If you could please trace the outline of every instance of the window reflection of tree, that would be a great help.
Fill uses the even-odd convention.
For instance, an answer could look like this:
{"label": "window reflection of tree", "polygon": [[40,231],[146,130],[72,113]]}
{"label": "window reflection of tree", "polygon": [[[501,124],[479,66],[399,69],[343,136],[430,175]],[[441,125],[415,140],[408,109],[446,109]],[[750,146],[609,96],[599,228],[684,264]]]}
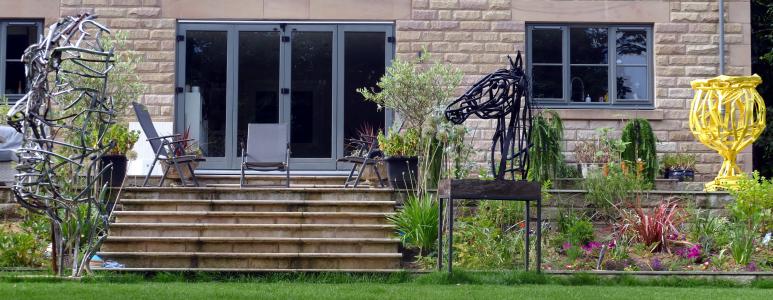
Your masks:
{"label": "window reflection of tree", "polygon": [[608,39],[608,32],[606,28],[597,28],[591,27],[589,28],[575,29],[575,34],[571,35],[571,46],[572,63],[603,64],[607,63],[607,57],[608,49],[607,45]]}
{"label": "window reflection of tree", "polygon": [[646,52],[647,47],[646,46],[647,41],[646,34],[642,31],[620,31],[617,36],[616,45],[617,55],[641,55]]}

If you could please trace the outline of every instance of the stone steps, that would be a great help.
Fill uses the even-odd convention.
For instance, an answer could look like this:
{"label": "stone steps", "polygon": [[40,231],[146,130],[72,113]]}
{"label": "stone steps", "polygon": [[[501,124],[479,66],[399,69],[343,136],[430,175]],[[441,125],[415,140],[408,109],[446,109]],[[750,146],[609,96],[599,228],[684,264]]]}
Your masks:
{"label": "stone steps", "polygon": [[266,253],[241,253],[219,252],[98,252],[100,256],[117,260],[129,266],[142,266],[148,268],[237,268],[260,269],[327,269],[331,270],[340,269],[396,269],[400,267],[401,253]]}
{"label": "stone steps", "polygon": [[[343,187],[345,181],[348,176],[336,175],[327,175],[323,176],[307,175],[297,175],[291,174],[290,181],[291,187]],[[224,185],[239,186],[240,174],[220,175],[197,174],[197,179],[202,186],[209,186]],[[258,175],[246,175],[246,185],[260,185],[273,186],[283,185],[285,181],[285,175],[271,175],[262,174]],[[140,176],[127,176],[126,181],[128,186],[140,186],[144,179],[144,175]],[[148,182],[148,186],[157,186],[161,176],[152,176]],[[175,183],[179,184],[179,180],[174,179],[172,180],[167,179],[164,185],[169,185]],[[363,180],[358,187],[369,187],[368,183]]]}
{"label": "stone steps", "polygon": [[392,212],[397,202],[393,201],[357,201],[335,200],[211,200],[189,199],[182,200],[168,199],[122,199],[119,204],[127,211],[222,211],[245,212]]}
{"label": "stone steps", "polygon": [[193,223],[216,224],[388,224],[387,217],[395,214],[379,212],[271,212],[217,211],[116,211],[116,222],[123,223]]}
{"label": "stone steps", "polygon": [[398,249],[399,239],[393,238],[294,238],[244,237],[118,237],[109,236],[101,250],[107,252],[218,252],[241,253],[396,253]]}
{"label": "stone steps", "polygon": [[368,224],[215,224],[193,223],[113,223],[110,228],[112,236],[137,236],[160,237],[276,237],[309,238],[386,238],[394,236],[394,225]]}
{"label": "stone steps", "polygon": [[247,271],[258,272],[333,271],[392,272],[400,269],[401,255],[394,225],[389,224],[387,218],[395,213],[395,208],[401,196],[387,189],[300,188],[245,188],[216,186],[200,188],[125,188],[117,205],[109,235],[98,254],[105,259],[116,261],[126,266],[125,270],[162,271],[166,270]]}

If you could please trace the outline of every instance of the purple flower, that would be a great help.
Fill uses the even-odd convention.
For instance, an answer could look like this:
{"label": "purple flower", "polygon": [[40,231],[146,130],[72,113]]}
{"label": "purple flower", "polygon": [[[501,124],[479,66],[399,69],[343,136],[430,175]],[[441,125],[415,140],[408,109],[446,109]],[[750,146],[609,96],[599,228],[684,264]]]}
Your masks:
{"label": "purple flower", "polygon": [[580,247],[586,252],[591,252],[596,249],[601,247],[602,244],[600,242],[592,241]]}
{"label": "purple flower", "polygon": [[609,242],[608,245],[609,248],[612,249],[616,247],[616,240],[613,240]]}
{"label": "purple flower", "polygon": [[563,245],[563,249],[565,250],[569,250],[572,246],[571,243],[567,242],[566,241]]}
{"label": "purple flower", "polygon": [[690,259],[696,259],[700,257],[701,255],[701,245],[699,244],[695,244],[694,246],[688,249],[686,257]]}
{"label": "purple flower", "polygon": [[746,267],[746,271],[753,272],[759,271],[758,270],[757,266],[755,262],[750,262]]}
{"label": "purple flower", "polygon": [[656,257],[651,260],[651,266],[652,270],[657,271],[663,270],[662,269],[662,264],[660,259]]}

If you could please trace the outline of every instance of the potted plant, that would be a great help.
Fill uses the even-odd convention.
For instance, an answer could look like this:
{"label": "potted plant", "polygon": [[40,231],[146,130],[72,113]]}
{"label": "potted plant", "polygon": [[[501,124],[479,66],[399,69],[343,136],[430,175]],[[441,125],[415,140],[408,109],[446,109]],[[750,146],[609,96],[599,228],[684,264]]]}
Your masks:
{"label": "potted plant", "polygon": [[129,130],[124,124],[114,124],[106,131],[103,137],[103,141],[111,144],[112,146],[108,152],[101,157],[101,165],[104,167],[112,164],[112,168],[111,172],[102,175],[102,181],[107,182],[109,187],[119,187],[123,184],[127,171],[128,156],[132,156],[137,155],[132,149],[139,137],[139,132],[135,130]]}
{"label": "potted plant", "polygon": [[[391,109],[395,114],[395,122],[392,127],[396,129],[382,139],[397,138],[391,136],[396,132],[402,137],[407,137],[412,148],[410,154],[388,153],[389,149],[384,151],[386,155],[392,157],[387,159],[387,170],[398,171],[388,166],[398,157],[405,162],[406,157],[418,156],[419,179],[415,185],[419,193],[423,193],[433,188],[441,176],[441,162],[447,154],[443,151],[449,145],[448,139],[439,135],[444,130],[437,130],[448,122],[443,115],[444,108],[455,98],[455,90],[463,78],[461,71],[449,65],[431,61],[425,49],[418,58],[410,60],[397,59],[387,68],[386,73],[379,81],[376,88],[361,88],[357,90],[365,100],[377,103],[380,108]],[[379,140],[382,150],[390,148]],[[392,140],[396,144],[403,144],[397,140]]]}
{"label": "potted plant", "polygon": [[378,141],[382,151],[384,152],[387,171],[387,176],[392,187],[398,189],[413,189],[417,181],[418,167],[418,161],[417,152],[419,140],[419,135],[417,131],[413,129],[407,129],[401,132],[390,130],[389,134],[385,135],[381,131],[378,136]]}
{"label": "potted plant", "polygon": [[575,155],[583,178],[588,178],[589,174],[593,171],[599,168],[599,161],[602,157],[598,156],[599,151],[597,143],[594,141],[589,141],[585,140],[576,145],[575,150]]}
{"label": "potted plant", "polygon": [[[181,141],[174,146],[175,155],[179,156],[186,155],[194,155],[198,158],[202,156],[203,153],[198,144],[190,135],[190,127],[187,127],[181,137]],[[167,178],[177,179],[181,178],[176,169],[173,165],[169,164],[164,161],[162,163],[164,170],[168,170]],[[183,166],[180,171],[181,171],[184,178],[191,178],[192,176],[191,171],[187,167]],[[199,162],[198,160],[195,160],[190,163],[190,167],[195,170]]]}
{"label": "potted plant", "polygon": [[676,179],[679,181],[690,181],[694,180],[694,174],[695,164],[697,159],[695,155],[689,154],[665,154],[662,159],[662,168],[665,179]]}

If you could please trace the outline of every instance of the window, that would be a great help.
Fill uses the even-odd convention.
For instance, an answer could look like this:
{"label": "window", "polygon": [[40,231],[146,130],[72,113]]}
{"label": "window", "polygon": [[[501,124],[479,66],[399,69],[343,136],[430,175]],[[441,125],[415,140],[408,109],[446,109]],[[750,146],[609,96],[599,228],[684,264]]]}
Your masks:
{"label": "window", "polygon": [[653,103],[652,38],[651,26],[568,25],[529,25],[527,34],[529,73],[532,79],[532,96],[541,106],[560,107],[610,107],[651,108]]}
{"label": "window", "polygon": [[0,21],[0,94],[8,97],[9,102],[15,101],[22,97],[27,90],[24,65],[21,59],[23,53],[26,48],[37,41],[42,26],[40,22],[26,21]]}

